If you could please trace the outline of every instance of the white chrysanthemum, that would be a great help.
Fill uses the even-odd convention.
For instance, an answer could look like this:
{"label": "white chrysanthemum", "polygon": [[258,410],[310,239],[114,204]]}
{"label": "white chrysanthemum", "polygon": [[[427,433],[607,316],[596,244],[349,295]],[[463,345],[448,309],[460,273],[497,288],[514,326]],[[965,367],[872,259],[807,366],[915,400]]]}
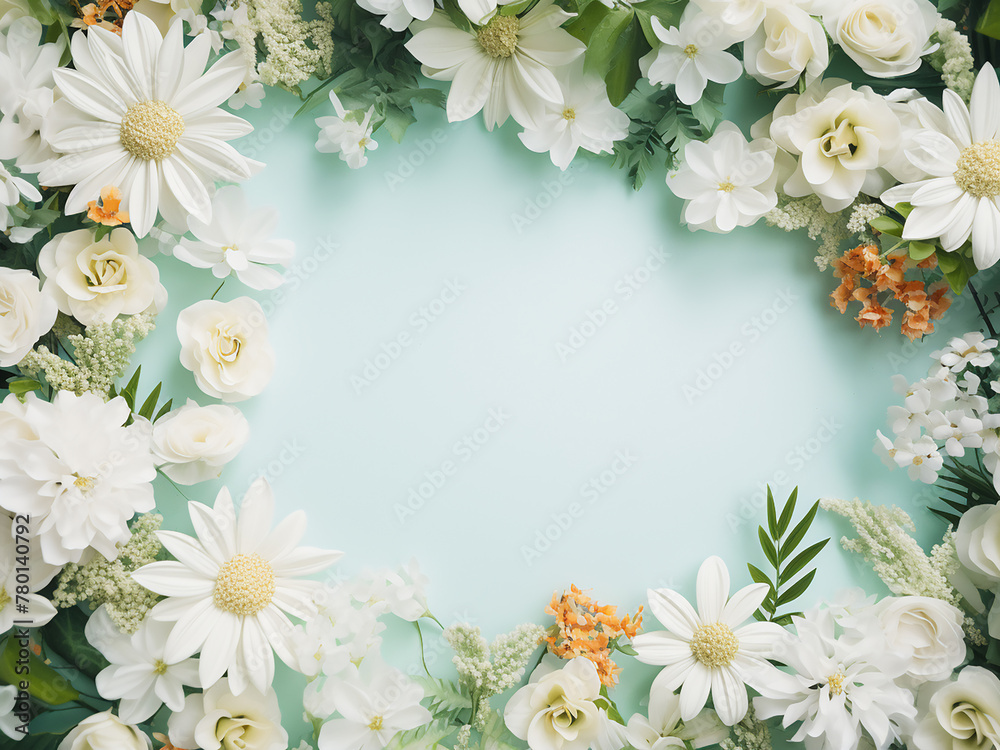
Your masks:
{"label": "white chrysanthemum", "polygon": [[487,128],[503,124],[510,115],[523,127],[533,127],[535,113],[544,102],[557,103],[561,97],[560,87],[552,69],[567,65],[584,53],[585,46],[560,27],[572,16],[548,0],[542,0],[522,17],[495,15],[471,32],[458,28],[443,11],[436,11],[427,22],[415,22],[412,26],[415,33],[405,46],[423,65],[423,73],[432,79],[453,81],[447,100],[448,121],[466,120],[482,110]]}
{"label": "white chrysanthemum", "polygon": [[223,487],[212,509],[196,501],[187,503],[196,538],[170,531],[158,531],[158,538],[177,561],[154,562],[141,568],[132,575],[141,585],[168,598],[155,605],[149,616],[155,620],[175,623],[165,644],[164,660],[173,663],[200,651],[199,673],[203,685],[213,685],[228,671],[233,693],[239,695],[251,684],[262,693],[268,690],[274,675],[272,648],[289,667],[298,668],[294,653],[294,627],[285,613],[305,619],[316,612],[313,597],[323,584],[297,578],[325,569],[342,556],[340,552],[297,546],[307,526],[304,512],[295,512],[270,531],[274,508],[273,494],[266,480],[260,478],[252,484],[242,502],[238,519],[229,491]]}
{"label": "white chrysanthemum", "polygon": [[1000,104],[1000,83],[992,66],[986,64],[978,75],[968,107],[951,89],[944,90],[943,105],[946,125],[938,129],[927,129],[915,135],[905,153],[909,161],[929,175],[929,179],[893,187],[881,195],[882,200],[890,206],[905,202],[912,204],[913,209],[906,218],[903,233],[904,240],[921,240],[939,238],[945,251],[956,251],[971,239],[974,262],[979,270],[990,267],[1000,260]]}
{"label": "white chrysanthemum", "polygon": [[100,396],[59,391],[50,404],[29,393],[23,406],[13,394],[0,404],[0,440],[5,448],[0,454],[0,506],[13,513],[31,515],[34,536],[46,563],[53,565],[79,562],[95,550],[110,560],[118,556],[117,545],[131,538],[127,523],[136,513],[154,509],[152,482],[156,475],[150,451],[148,429],[140,423],[123,427],[131,411],[121,396],[106,403]]}
{"label": "white chrysanthemum", "polygon": [[158,211],[175,226],[185,226],[188,214],[206,222],[212,217],[209,188],[214,181],[239,182],[249,178],[257,165],[225,142],[253,131],[249,123],[218,108],[237,90],[246,72],[241,54],[227,54],[204,73],[210,50],[209,38],[201,35],[184,48],[182,24],[173,24],[164,38],[151,20],[137,12],[126,16],[121,37],[96,26],[73,37],[72,50],[75,69],[61,68],[53,73],[62,98],[53,105],[45,121],[43,135],[61,157],[39,172],[40,183],[53,186],[74,185],[64,206],[67,214],[80,213],[109,184],[121,189],[124,207],[138,236],[145,237],[156,220]]}
{"label": "white chrysanthemum", "polygon": [[777,672],[766,659],[784,632],[779,626],[768,622],[744,623],[762,603],[768,592],[767,584],[753,584],[737,591],[730,599],[730,577],[724,562],[713,555],[702,564],[697,577],[697,611],[678,593],[670,589],[648,590],[650,610],[667,629],[639,634],[632,640],[639,661],[665,667],[656,679],[663,689],[674,691],[680,688],[681,720],[693,720],[705,706],[711,692],[715,710],[725,724],[731,726],[743,719],[749,708],[746,685],[756,687],[764,677]]}

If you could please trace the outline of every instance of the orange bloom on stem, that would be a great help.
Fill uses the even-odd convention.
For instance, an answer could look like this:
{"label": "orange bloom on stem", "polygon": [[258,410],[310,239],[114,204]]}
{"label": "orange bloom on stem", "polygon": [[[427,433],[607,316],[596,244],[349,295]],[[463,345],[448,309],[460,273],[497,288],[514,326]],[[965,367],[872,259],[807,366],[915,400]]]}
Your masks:
{"label": "orange bloom on stem", "polygon": [[120,190],[115,185],[108,185],[101,190],[100,201],[89,201],[87,218],[103,225],[113,227],[129,222],[129,213],[119,210],[122,197]]}

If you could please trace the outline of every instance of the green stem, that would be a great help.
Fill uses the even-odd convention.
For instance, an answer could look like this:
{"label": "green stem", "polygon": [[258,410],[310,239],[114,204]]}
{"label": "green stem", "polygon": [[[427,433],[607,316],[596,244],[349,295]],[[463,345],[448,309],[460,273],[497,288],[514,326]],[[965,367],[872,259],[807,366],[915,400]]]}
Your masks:
{"label": "green stem", "polygon": [[215,291],[210,298],[210,300],[214,300],[216,296],[223,287],[228,277],[222,281],[219,286]]}
{"label": "green stem", "polygon": [[413,621],[413,623],[417,632],[420,646],[420,653],[422,665],[428,677],[433,677],[429,670],[425,660],[424,643],[421,629],[418,621]]}

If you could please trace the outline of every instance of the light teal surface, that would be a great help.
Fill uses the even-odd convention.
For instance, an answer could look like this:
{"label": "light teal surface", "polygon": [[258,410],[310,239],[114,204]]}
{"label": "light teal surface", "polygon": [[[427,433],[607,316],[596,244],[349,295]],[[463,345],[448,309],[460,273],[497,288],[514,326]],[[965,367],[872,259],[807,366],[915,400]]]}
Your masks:
{"label": "light teal surface", "polygon": [[[813,266],[814,245],[805,236],[760,226],[722,237],[679,227],[680,205],[656,174],[639,194],[607,160],[580,158],[565,174],[521,146],[512,125],[488,135],[479,120],[449,125],[438,110],[424,110],[401,146],[382,134],[366,168],[352,172],[335,156],[316,153],[314,115],[287,122],[298,100],[270,93],[264,109],[250,114],[259,131],[244,141],[269,167],[246,186],[252,203],[275,205],[281,212],[280,232],[299,247],[286,289],[257,295],[267,311],[278,365],[266,393],[240,405],[252,424],[251,442],[218,482],[183,489],[187,496],[209,502],[224,481],[237,496],[262,472],[270,479],[283,514],[302,507],[311,517],[307,542],[346,551],[340,574],[417,559],[430,577],[430,608],[444,623],[470,618],[490,637],[525,621],[547,622],[542,610],[553,592],[574,583],[629,611],[644,603],[646,587],[672,586],[690,594],[700,561],[714,553],[728,561],[736,585],[747,584],[746,560],[764,564],[755,539],[767,481],[782,500],[796,484],[804,501],[830,496],[899,504],[914,512],[928,545],[943,529],[922,509],[930,496],[900,472],[889,473],[871,450],[875,430],[884,426],[893,373],[922,376],[941,335],[914,347],[894,329],[874,335],[828,305],[834,279]],[[172,299],[139,357],[145,371],[166,373],[165,392],[209,403],[177,361],[176,314],[218,285],[210,275],[163,256],[156,259]],[[872,575],[833,544],[821,557],[812,599],[855,583],[884,592]],[[302,738],[300,680],[282,672],[282,702],[294,745]],[[633,710],[655,671],[629,663],[622,703]],[[181,495],[166,483],[157,486],[158,501],[175,526],[186,528]],[[962,334],[973,317],[968,304],[945,320],[946,335]],[[415,665],[413,632],[404,630],[397,646],[403,668]],[[765,104],[747,97],[736,108],[744,128]],[[813,533],[841,537],[847,526],[821,516]],[[233,278],[218,295],[223,300],[247,293]],[[442,651],[433,668],[441,675],[449,669]]]}

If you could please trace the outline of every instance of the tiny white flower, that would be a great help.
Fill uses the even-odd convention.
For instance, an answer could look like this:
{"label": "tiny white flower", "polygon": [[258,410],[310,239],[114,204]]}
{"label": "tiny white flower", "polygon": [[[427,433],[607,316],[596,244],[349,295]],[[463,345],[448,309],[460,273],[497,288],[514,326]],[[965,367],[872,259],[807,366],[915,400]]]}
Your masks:
{"label": "tiny white flower", "polygon": [[925,435],[914,441],[902,438],[895,443],[896,452],[894,458],[899,468],[907,468],[910,479],[916,481],[932,484],[937,480],[938,474],[943,465],[943,459],[934,440],[929,436]]}
{"label": "tiny white flower", "polygon": [[0,162],[0,231],[5,232],[12,226],[13,222],[9,208],[19,204],[22,199],[32,202],[39,202],[43,199],[39,191],[32,185],[22,178],[14,175]]}
{"label": "tiny white flower", "polygon": [[713,709],[705,709],[693,719],[685,722],[681,720],[680,698],[678,694],[664,688],[662,674],[654,680],[650,690],[648,717],[636,713],[628,720],[627,735],[629,745],[637,750],[666,750],[670,748],[685,748],[689,744],[695,748],[717,744],[729,736],[730,730],[720,720]]}
{"label": "tiny white flower", "polygon": [[371,137],[373,128],[371,122],[374,112],[374,106],[370,107],[359,122],[356,118],[360,111],[347,112],[341,103],[335,92],[331,91],[329,97],[337,115],[316,118],[315,123],[320,129],[315,149],[323,153],[339,153],[341,160],[345,161],[352,170],[364,167],[367,163],[367,151],[377,149],[378,145]]}
{"label": "tiny white flower", "polygon": [[189,29],[187,35],[191,37],[196,37],[204,35],[208,38],[214,53],[218,53],[222,49],[224,41],[220,33],[208,27],[208,17],[197,13],[193,9],[187,8],[183,8],[175,14],[188,25]]}
{"label": "tiny white flower", "polygon": [[959,410],[954,410],[944,413],[938,411],[931,415],[928,426],[928,430],[935,441],[945,443],[945,450],[949,456],[960,457],[965,455],[965,448],[981,448],[983,441],[981,433],[983,429],[982,421],[970,416],[966,412]]}
{"label": "tiny white flower", "polygon": [[996,348],[998,343],[996,339],[987,339],[981,332],[973,331],[962,337],[953,337],[945,348],[932,353],[931,357],[953,372],[960,372],[970,365],[976,367],[986,367],[994,362],[994,355],[992,351]]}
{"label": "tiny white flower", "polygon": [[234,110],[238,110],[245,106],[257,109],[261,107],[266,91],[262,83],[258,81],[244,81],[236,92],[231,96],[227,102],[228,106]]}

